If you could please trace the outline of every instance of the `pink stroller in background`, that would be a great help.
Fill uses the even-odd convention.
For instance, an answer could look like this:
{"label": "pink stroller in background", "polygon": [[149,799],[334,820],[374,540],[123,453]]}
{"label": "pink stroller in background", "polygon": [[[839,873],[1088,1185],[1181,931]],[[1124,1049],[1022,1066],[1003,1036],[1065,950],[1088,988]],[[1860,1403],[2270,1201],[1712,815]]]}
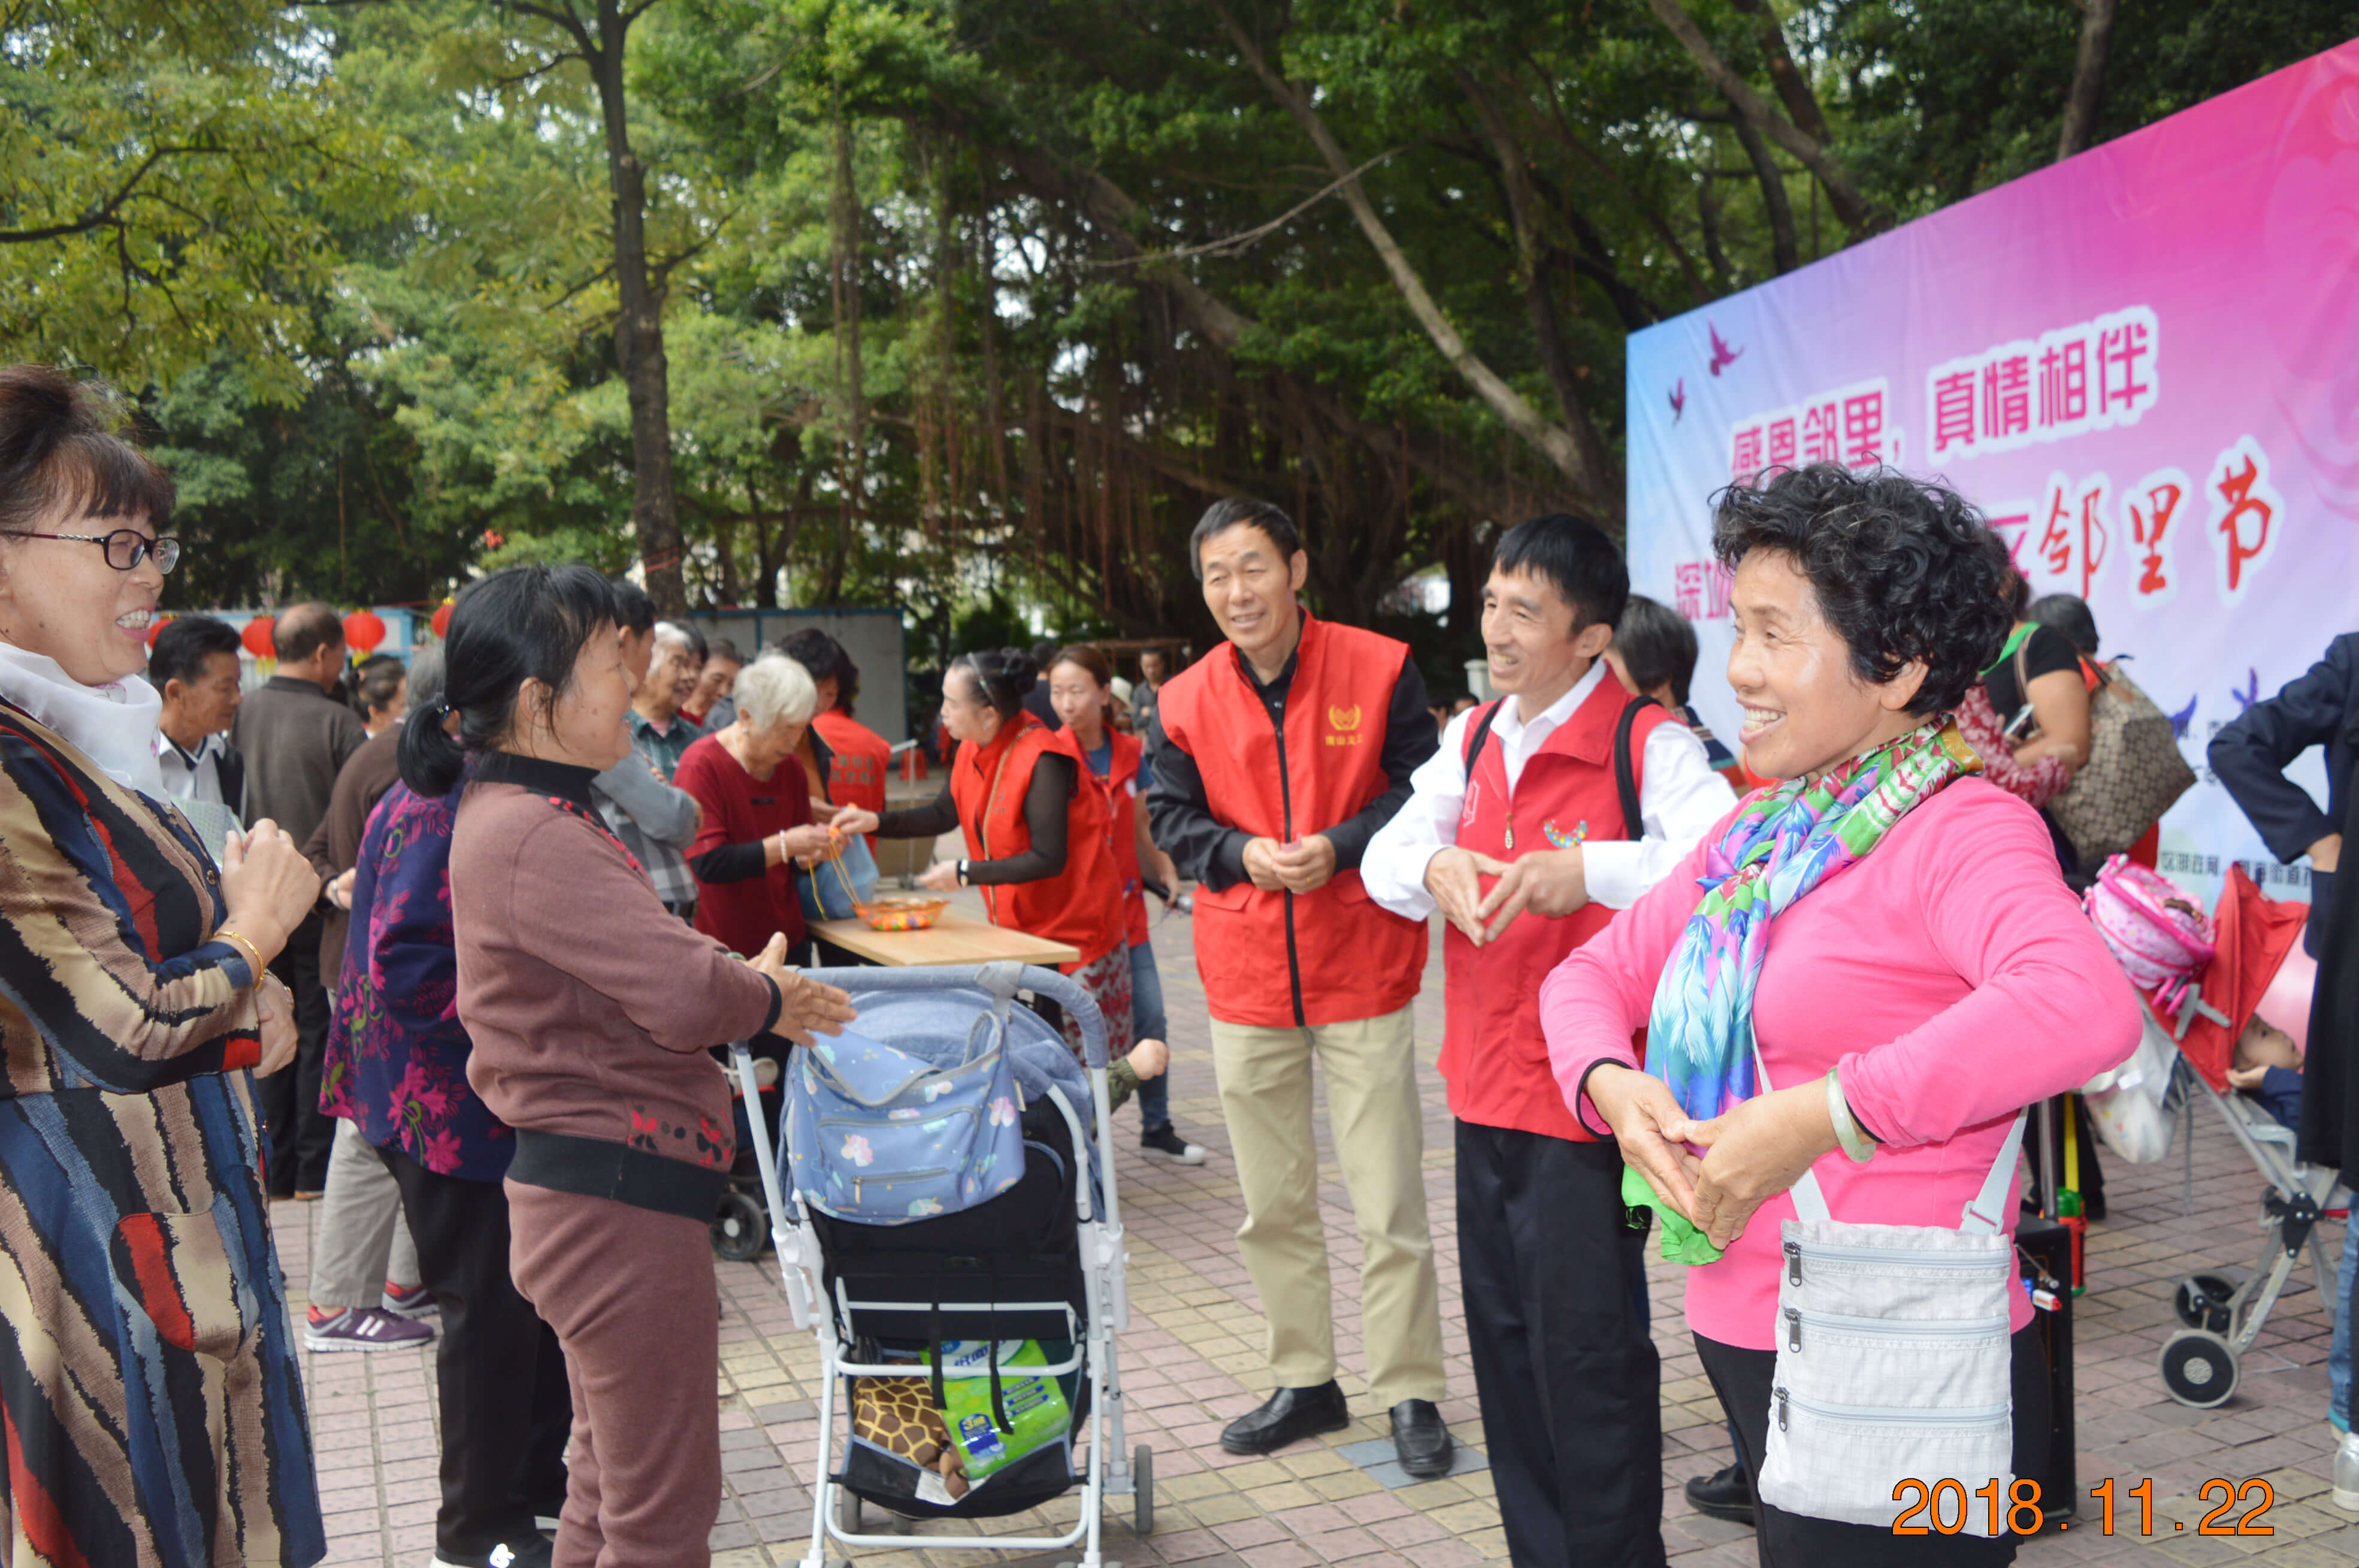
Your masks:
{"label": "pink stroller in background", "polygon": [[2322,1298],[2331,1299],[2332,1274],[2317,1231],[2339,1177],[2337,1172],[2303,1163],[2295,1156],[2295,1133],[2228,1081],[2238,1043],[2300,935],[2308,906],[2264,897],[2241,868],[2232,866],[2217,913],[2209,921],[2175,883],[2115,857],[2088,897],[2089,911],[2145,1002],[2145,1036],[2115,1088],[2090,1096],[2091,1113],[2110,1145],[2134,1161],[2167,1155],[2172,1109],[2183,1103],[2189,1118],[2190,1171],[2194,1099],[2208,1098],[2267,1184],[2256,1221],[2266,1236],[2257,1259],[2242,1284],[2219,1272],[2194,1273],[2177,1283],[2172,1304],[2183,1326],[2162,1346],[2158,1367],[2167,1390],[2182,1404],[2207,1409],[2225,1402],[2238,1386],[2240,1356],[2251,1347],[2306,1249]]}

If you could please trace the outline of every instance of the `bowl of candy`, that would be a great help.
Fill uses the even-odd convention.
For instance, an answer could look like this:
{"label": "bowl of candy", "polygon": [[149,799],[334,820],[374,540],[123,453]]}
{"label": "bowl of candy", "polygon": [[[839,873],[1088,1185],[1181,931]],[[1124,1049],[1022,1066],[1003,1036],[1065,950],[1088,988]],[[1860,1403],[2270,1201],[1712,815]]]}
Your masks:
{"label": "bowl of candy", "polygon": [[917,931],[932,927],[947,906],[949,900],[940,896],[886,894],[855,904],[855,911],[868,927],[878,932]]}

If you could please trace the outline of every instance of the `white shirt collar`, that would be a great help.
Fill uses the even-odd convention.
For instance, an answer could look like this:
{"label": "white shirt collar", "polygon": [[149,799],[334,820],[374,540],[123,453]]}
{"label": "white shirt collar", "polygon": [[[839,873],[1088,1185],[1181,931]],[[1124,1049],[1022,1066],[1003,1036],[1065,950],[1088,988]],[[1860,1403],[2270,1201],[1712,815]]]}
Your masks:
{"label": "white shirt collar", "polygon": [[221,733],[211,733],[203,737],[193,751],[185,751],[158,726],[154,743],[155,753],[160,761],[169,752],[181,758],[191,767],[201,764],[209,757],[221,751],[225,743]]}
{"label": "white shirt collar", "polygon": [[1595,692],[1601,680],[1610,672],[1607,661],[1601,657],[1593,661],[1588,671],[1567,691],[1528,724],[1518,717],[1519,701],[1512,697],[1504,699],[1492,727],[1505,743],[1516,739],[1530,731],[1535,742],[1569,720],[1575,711]]}

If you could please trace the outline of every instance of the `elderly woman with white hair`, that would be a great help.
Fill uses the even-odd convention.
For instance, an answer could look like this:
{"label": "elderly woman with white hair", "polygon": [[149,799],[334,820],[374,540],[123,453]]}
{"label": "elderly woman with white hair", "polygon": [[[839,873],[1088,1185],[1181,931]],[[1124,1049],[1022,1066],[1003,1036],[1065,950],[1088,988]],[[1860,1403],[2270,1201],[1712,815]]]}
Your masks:
{"label": "elderly woman with white hair", "polygon": [[741,672],[735,684],[736,718],[727,726],[691,743],[680,759],[674,782],[702,807],[703,824],[689,851],[689,864],[699,886],[696,927],[741,955],[758,955],[776,933],[787,935],[791,963],[808,959],[807,932],[795,885],[796,861],[825,854],[832,844],[830,828],[812,820],[812,784],[797,755],[817,706],[817,688],[803,665],[774,652],[761,656]]}

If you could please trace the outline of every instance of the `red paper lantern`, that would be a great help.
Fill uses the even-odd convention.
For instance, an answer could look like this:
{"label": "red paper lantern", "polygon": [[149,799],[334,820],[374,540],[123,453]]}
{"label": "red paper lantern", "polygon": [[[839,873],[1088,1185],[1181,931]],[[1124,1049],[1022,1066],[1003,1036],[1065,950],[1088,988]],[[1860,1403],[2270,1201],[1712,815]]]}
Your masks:
{"label": "red paper lantern", "polygon": [[386,628],[380,617],[366,610],[360,610],[343,617],[342,625],[348,645],[364,655],[371,653],[385,641]]}
{"label": "red paper lantern", "polygon": [[265,615],[255,617],[247,622],[241,633],[241,642],[245,650],[257,659],[275,658],[275,618]]}
{"label": "red paper lantern", "polygon": [[146,640],[148,646],[152,650],[161,632],[174,618],[168,616],[159,616],[151,622],[150,629]]}
{"label": "red paper lantern", "polygon": [[430,629],[437,639],[447,639],[450,625],[454,607],[453,600],[446,600],[434,612],[430,620]]}

